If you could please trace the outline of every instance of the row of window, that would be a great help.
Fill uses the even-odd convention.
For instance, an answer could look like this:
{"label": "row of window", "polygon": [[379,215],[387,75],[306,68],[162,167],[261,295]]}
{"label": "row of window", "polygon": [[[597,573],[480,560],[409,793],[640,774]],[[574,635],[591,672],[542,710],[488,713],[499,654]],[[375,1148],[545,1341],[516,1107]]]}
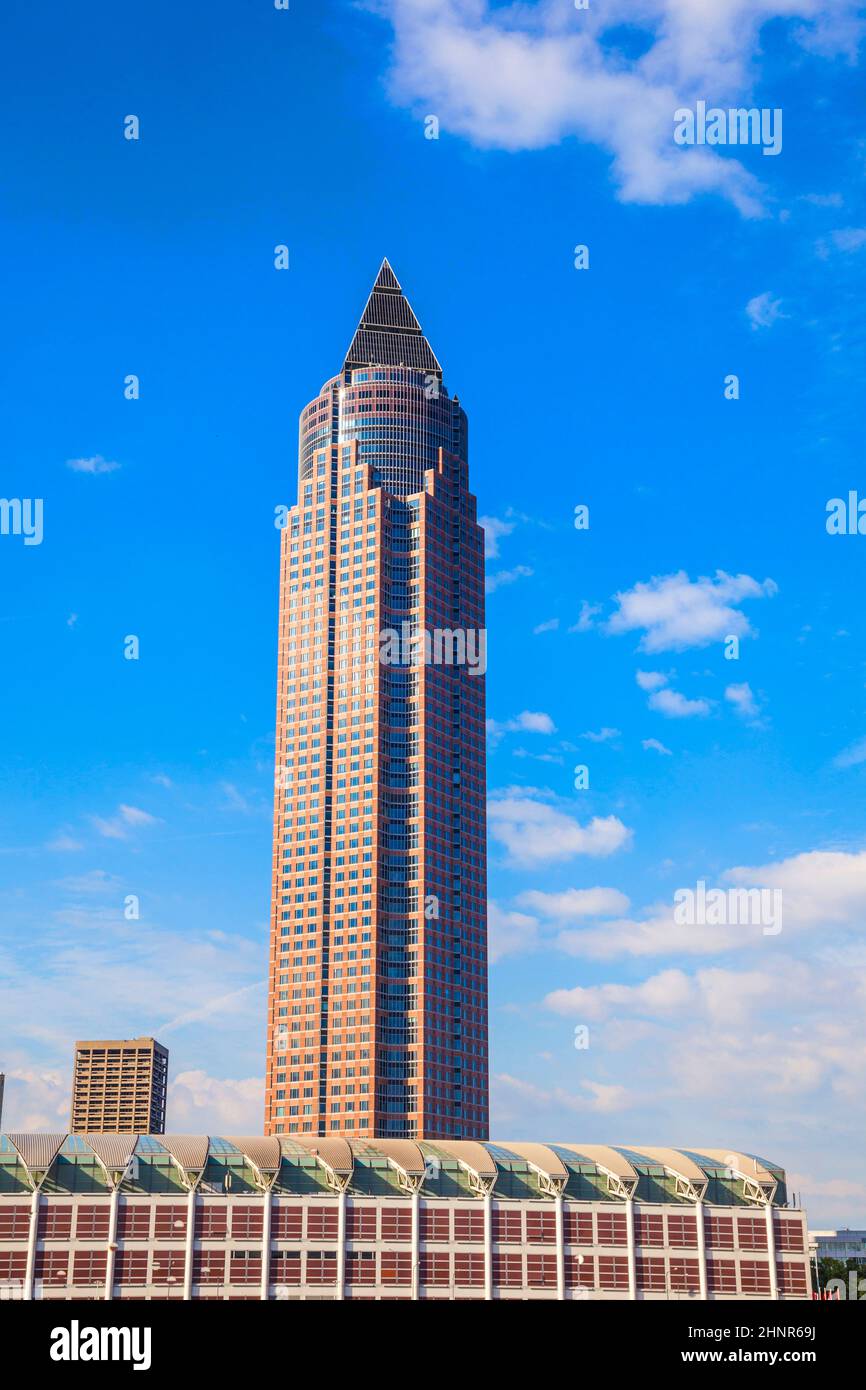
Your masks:
{"label": "row of window", "polygon": [[[38,1234],[40,1240],[69,1240],[74,1234],[77,1240],[106,1240],[109,1232],[109,1206],[52,1204],[40,1208]],[[260,1206],[216,1204],[196,1206],[195,1236],[202,1239],[261,1239],[264,1217]],[[186,1230],[186,1206],[126,1204],[119,1206],[117,1234],[123,1240],[148,1240],[151,1236],[151,1215],[155,1239],[173,1239]],[[346,1214],[347,1239],[411,1241],[413,1216],[408,1206],[348,1206]],[[272,1213],[272,1234],[275,1239],[337,1240],[338,1214],[335,1204],[319,1206],[274,1206]],[[564,1237],[566,1244],[582,1246],[625,1246],[628,1242],[626,1217],[623,1212],[564,1209]],[[420,1211],[420,1238],[427,1242],[483,1242],[485,1216],[480,1208],[426,1207]],[[556,1244],[556,1218],[553,1210],[496,1209],[492,1213],[492,1239],[499,1244]],[[654,1247],[697,1248],[697,1216],[685,1213],[650,1213],[639,1210],[635,1217],[635,1243],[644,1250]],[[706,1215],[705,1236],[708,1250],[767,1250],[767,1231],[765,1217]],[[27,1240],[31,1208],[23,1204],[0,1207],[0,1241]],[[802,1252],[804,1248],[802,1221],[775,1215],[775,1238],[778,1251]]]}
{"label": "row of window", "polygon": [[[43,1285],[83,1287],[106,1284],[107,1258],[106,1251],[39,1251],[36,1259],[35,1276]],[[335,1250],[286,1250],[270,1253],[269,1282],[275,1286],[336,1285],[339,1261]],[[186,1253],[181,1249],[153,1251],[152,1264],[148,1250],[123,1250],[115,1258],[114,1282],[119,1285],[169,1285],[183,1282]],[[211,1250],[194,1253],[192,1276],[194,1285],[261,1285],[262,1252]],[[410,1251],[347,1251],[343,1276],[347,1285],[410,1285],[412,1272]],[[495,1287],[554,1289],[558,1283],[556,1255],[493,1252],[492,1276]],[[636,1262],[636,1288],[640,1292],[700,1293],[699,1261],[684,1257],[639,1257]],[[419,1276],[422,1286],[484,1286],[484,1256],[480,1252],[421,1252]],[[630,1286],[627,1256],[565,1256],[565,1288],[626,1292]],[[710,1259],[707,1264],[708,1292],[765,1296],[771,1293],[770,1267],[767,1261]],[[802,1262],[777,1264],[778,1288],[784,1295],[807,1296],[807,1269]],[[26,1251],[0,1251],[0,1281],[22,1281],[26,1275]]]}

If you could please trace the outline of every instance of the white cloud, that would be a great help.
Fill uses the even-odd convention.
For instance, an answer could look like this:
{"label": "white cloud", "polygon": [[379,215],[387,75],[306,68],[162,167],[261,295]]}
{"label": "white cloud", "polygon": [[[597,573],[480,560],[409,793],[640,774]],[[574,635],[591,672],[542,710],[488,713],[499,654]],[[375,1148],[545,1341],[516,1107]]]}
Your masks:
{"label": "white cloud", "polygon": [[90,894],[119,893],[121,888],[121,881],[104,870],[97,869],[78,876],[71,876],[59,881],[57,886],[68,892],[76,894]]}
{"label": "white cloud", "polygon": [[670,718],[706,717],[710,713],[711,705],[706,699],[688,699],[679,692],[668,688],[664,688],[653,693],[648,699],[648,707]]}
{"label": "white cloud", "polygon": [[192,1134],[255,1135],[261,1133],[264,1111],[264,1077],[255,1077],[238,1080],[213,1077],[203,1070],[194,1069],[181,1072],[169,1084],[167,1107],[172,1131]]}
{"label": "white cloud", "polygon": [[655,751],[663,755],[672,756],[672,751],[657,739],[652,738],[642,740],[642,747],[648,751]]}
{"label": "white cloud", "polygon": [[768,291],[749,299],[745,311],[753,330],[772,327],[776,322],[787,317],[781,310],[782,299],[773,299],[771,293]]}
{"label": "white cloud", "polygon": [[586,740],[595,743],[605,743],[620,737],[620,730],[616,728],[604,726],[598,732],[586,731],[579,735],[579,739]]}
{"label": "white cloud", "polygon": [[488,902],[488,953],[491,963],[496,963],[506,956],[525,952],[531,950],[536,946],[538,938],[538,923],[536,919],[524,913],[503,909],[493,899]]}
{"label": "white cloud", "polygon": [[483,516],[478,518],[478,524],[483,527],[485,534],[485,558],[496,558],[499,554],[498,543],[501,538],[509,535],[513,532],[516,523],[512,520],[502,519],[491,516]]}
{"label": "white cloud", "polygon": [[59,1069],[38,1068],[27,1065],[10,1067],[7,1061],[3,1114],[3,1132],[46,1131],[60,1133],[66,1132],[69,1123],[70,1078]]}
{"label": "white cloud", "polygon": [[861,250],[866,244],[866,228],[850,227],[837,230],[831,233],[829,239],[832,244],[833,249],[846,253],[851,253]]}
{"label": "white cloud", "polygon": [[572,888],[557,892],[548,892],[541,890],[528,890],[520,894],[516,900],[520,905],[534,910],[542,917],[556,921],[591,916],[612,916],[627,911],[630,905],[628,897],[617,889],[596,887],[588,889]]}
{"label": "white cloud", "polygon": [[138,807],[122,804],[118,808],[118,815],[110,819],[91,815],[90,820],[103,837],[114,839],[123,839],[128,838],[129,830],[161,823],[158,818]]}
{"label": "white cloud", "polygon": [[121,465],[115,461],[107,460],[100,455],[66,460],[66,466],[73,471],[92,475],[109,473],[118,470]]}
{"label": "white cloud", "polygon": [[752,722],[756,721],[760,713],[759,707],[748,682],[727,685],[725,689],[725,698],[734,708],[737,714],[742,718]]}
{"label": "white cloud", "polygon": [[[764,194],[748,152],[743,161],[709,147],[678,147],[673,140],[674,111],[701,98],[723,106],[749,104],[761,48],[761,27],[775,18],[805,20],[794,36],[804,46],[824,56],[851,52],[860,31],[854,0],[839,0],[830,15],[821,0],[731,0],[722,6],[670,0],[644,0],[636,14],[633,0],[611,0],[578,13],[558,0],[540,0],[539,4],[501,7],[482,0],[363,0],[367,7],[390,19],[394,36],[389,93],[398,104],[438,115],[443,128],[480,146],[511,151],[543,149],[573,136],[609,152],[620,199],[649,204],[682,203],[699,194],[714,193],[731,200],[745,216],[761,214]],[[619,25],[639,25],[647,46],[633,57],[612,39]]]}
{"label": "white cloud", "polygon": [[525,1124],[527,1114],[533,1116],[533,1128],[540,1128],[540,1117],[553,1115],[558,1112],[568,1114],[611,1114],[626,1109],[631,1102],[628,1090],[622,1085],[587,1079],[578,1083],[583,1095],[559,1086],[546,1088],[508,1073],[494,1073],[492,1085],[493,1132],[498,1133],[507,1132],[512,1126]]}
{"label": "white cloud", "polygon": [[778,587],[770,578],[760,582],[747,575],[731,576],[719,569],[714,578],[701,577],[692,582],[683,570],[663,577],[656,576],[614,596],[619,606],[608,622],[607,629],[612,635],[636,630],[642,632],[638,649],[648,653],[708,646],[713,641],[722,642],[729,634],[743,637],[753,633],[748,620],[737,605],[746,600],[774,596]]}
{"label": "white cloud", "polygon": [[720,882],[748,888],[778,889],[782,896],[782,933],[766,938],[760,926],[684,926],[674,920],[673,901],[650,904],[637,916],[617,918],[561,931],[552,944],[565,954],[605,961],[622,957],[712,955],[757,948],[778,950],[778,944],[815,935],[820,939],[840,943],[858,939],[866,913],[866,850],[853,853],[838,851],[810,851],[770,864],[732,867],[718,876]]}
{"label": "white cloud", "polygon": [[689,977],[680,969],[671,969],[660,973],[637,985],[614,983],[588,987],[577,987],[552,991],[544,999],[544,1006],[552,1012],[589,1021],[600,1021],[615,1013],[628,1011],[655,1017],[679,1012],[694,999],[694,986]]}
{"label": "white cloud", "polygon": [[526,732],[550,735],[556,732],[556,727],[550,715],[544,712],[524,710],[516,717],[506,721],[487,720],[486,727],[488,738],[494,745],[502,739],[506,734],[514,732]]}
{"label": "white cloud", "polygon": [[577,856],[606,857],[631,843],[632,832],[615,816],[595,817],[583,827],[576,819],[546,803],[528,796],[507,795],[492,798],[487,806],[491,836],[506,847],[512,865],[529,866],[547,862],[565,861]]}
{"label": "white cloud", "polygon": [[569,633],[590,631],[594,626],[594,620],[602,610],[602,606],[592,604],[582,599],[580,607],[578,620],[567,629]]}
{"label": "white cloud", "polygon": [[493,593],[499,588],[512,584],[522,578],[527,578],[533,576],[533,570],[525,565],[517,565],[513,569],[501,571],[488,575],[485,582],[485,589],[487,593]]}
{"label": "white cloud", "polygon": [[866,762],[866,736],[850,745],[836,756],[834,760],[834,765],[841,768],[853,767]]}
{"label": "white cloud", "polygon": [[533,628],[533,635],[539,635],[548,632],[559,630],[560,622],[559,617],[554,617],[543,622],[537,625]]}
{"label": "white cloud", "polygon": [[83,849],[83,844],[68,833],[64,831],[59,833],[56,837],[45,845],[46,849],[57,852],[75,852]]}
{"label": "white cloud", "polygon": [[652,691],[658,689],[667,684],[668,676],[662,673],[653,671],[650,672],[639,670],[636,673],[636,681],[639,687],[645,691]]}

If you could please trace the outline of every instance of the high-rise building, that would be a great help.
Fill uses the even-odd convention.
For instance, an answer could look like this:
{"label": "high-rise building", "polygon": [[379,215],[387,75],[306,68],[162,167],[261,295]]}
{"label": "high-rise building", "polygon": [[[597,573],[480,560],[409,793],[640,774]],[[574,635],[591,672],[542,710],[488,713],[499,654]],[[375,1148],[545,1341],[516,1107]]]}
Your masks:
{"label": "high-rise building", "polygon": [[117,1133],[160,1134],[165,1132],[166,1100],[169,1052],[151,1036],[134,1039],[77,1041],[75,1049],[70,1131],[74,1133]]}
{"label": "high-rise building", "polygon": [[486,1138],[488,1131],[485,804],[485,710],[484,547],[468,482],[466,414],[445,387],[441,368],[389,264],[384,261],[339,374],[329,379],[300,416],[298,502],[287,511],[282,537],[271,942],[265,1127],[267,1135]]}

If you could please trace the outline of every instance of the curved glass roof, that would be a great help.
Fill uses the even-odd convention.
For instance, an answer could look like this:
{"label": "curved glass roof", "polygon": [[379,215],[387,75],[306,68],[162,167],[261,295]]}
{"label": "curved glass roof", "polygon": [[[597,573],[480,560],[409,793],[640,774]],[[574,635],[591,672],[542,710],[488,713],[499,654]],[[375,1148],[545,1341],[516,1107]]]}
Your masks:
{"label": "curved glass roof", "polygon": [[125,1192],[184,1193],[195,1187],[212,1194],[223,1190],[222,1177],[231,1169],[233,1178],[223,1186],[236,1197],[270,1188],[277,1194],[349,1191],[359,1196],[404,1196],[417,1189],[427,1196],[477,1196],[492,1190],[498,1198],[549,1200],[559,1193],[574,1201],[622,1201],[631,1193],[639,1202],[693,1202],[703,1197],[712,1204],[751,1205],[763,1201],[786,1203],[785,1174],[779,1166],[736,1149],[683,1149],[528,1142],[353,1140],[342,1136],[314,1137],[0,1134],[0,1192],[27,1191],[40,1186],[51,1192],[121,1188]]}

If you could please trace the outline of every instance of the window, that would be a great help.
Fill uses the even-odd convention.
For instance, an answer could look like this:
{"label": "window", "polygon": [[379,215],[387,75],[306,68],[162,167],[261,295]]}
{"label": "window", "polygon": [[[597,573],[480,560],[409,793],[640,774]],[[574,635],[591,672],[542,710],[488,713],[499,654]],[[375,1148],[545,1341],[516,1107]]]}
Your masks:
{"label": "window", "polygon": [[484,1240],[484,1211],[458,1208],[454,1213],[454,1239],[458,1242],[480,1242]]}
{"label": "window", "polygon": [[148,1251],[136,1249],[119,1251],[116,1258],[115,1271],[114,1277],[116,1282],[123,1285],[142,1285],[148,1283]]}
{"label": "window", "polygon": [[70,1252],[66,1250],[53,1250],[49,1251],[37,1251],[35,1263],[35,1277],[47,1285],[65,1285],[68,1279],[70,1260]]}
{"label": "window", "polygon": [[438,1242],[448,1242],[450,1238],[450,1210],[446,1207],[442,1208],[423,1209],[420,1214],[421,1238],[427,1241]]}
{"label": "window", "polygon": [[526,1243],[556,1243],[556,1219],[553,1211],[527,1210],[526,1215]]}
{"label": "window", "polygon": [[767,1232],[765,1219],[761,1217],[751,1218],[739,1217],[737,1223],[737,1230],[738,1244],[741,1249],[762,1250],[767,1249]]}
{"label": "window", "polygon": [[76,1239],[81,1240],[107,1240],[109,1227],[109,1206],[83,1205],[78,1207],[76,1225]]}
{"label": "window", "polygon": [[672,1290],[691,1293],[699,1291],[700,1287],[699,1264],[698,1259],[673,1257],[670,1260],[670,1286]]}
{"label": "window", "polygon": [[519,1254],[509,1254],[494,1252],[493,1257],[493,1284],[500,1287],[523,1287],[523,1257]]}
{"label": "window", "polygon": [[299,1285],[301,1281],[301,1252],[297,1250],[272,1251],[270,1262],[270,1281],[276,1285]]}
{"label": "window", "polygon": [[777,1266],[779,1289],[782,1293],[803,1297],[807,1296],[807,1280],[805,1266],[801,1263],[790,1263],[784,1262]]}
{"label": "window", "polygon": [[664,1219],[662,1214],[652,1214],[642,1211],[637,1211],[635,1218],[635,1239],[638,1246],[645,1247],[663,1247],[665,1243],[664,1238]]}
{"label": "window", "polygon": [[371,1285],[376,1283],[376,1253],[372,1251],[347,1251],[346,1256],[345,1273],[346,1283],[354,1285]]}
{"label": "window", "polygon": [[195,1251],[193,1259],[193,1282],[200,1284],[221,1284],[225,1282],[225,1251],[221,1249]]}
{"label": "window", "polygon": [[597,1213],[598,1245],[605,1246],[627,1245],[627,1230],[625,1213],[601,1211]]}
{"label": "window", "polygon": [[306,1261],[306,1280],[308,1284],[318,1285],[335,1284],[337,1280],[337,1258],[335,1250],[326,1250],[322,1251],[308,1251]]}
{"label": "window", "polygon": [[72,1206],[51,1205],[40,1209],[38,1224],[38,1238],[43,1240],[62,1239],[68,1240],[71,1236],[72,1220]]}
{"label": "window", "polygon": [[152,1283],[157,1284],[181,1284],[184,1278],[185,1268],[185,1251],[181,1249],[159,1249],[154,1252],[152,1268]]}
{"label": "window", "polygon": [[565,1279],[567,1288],[595,1288],[595,1259],[590,1256],[581,1257],[574,1255],[566,1255],[565,1262]]}
{"label": "window", "polygon": [[628,1269],[628,1259],[624,1256],[598,1256],[598,1285],[600,1289],[611,1290],[629,1289]]}
{"label": "window", "polygon": [[28,1240],[30,1223],[30,1208],[24,1205],[0,1207],[0,1241]]}
{"label": "window", "polygon": [[377,1209],[373,1207],[352,1207],[347,1208],[347,1237],[354,1240],[369,1241],[375,1241],[377,1232]]}
{"label": "window", "polygon": [[668,1244],[674,1247],[697,1248],[697,1224],[695,1215],[676,1214],[667,1216],[668,1230]]}
{"label": "window", "polygon": [[664,1291],[666,1287],[666,1280],[665,1261],[663,1257],[637,1257],[636,1264],[637,1289],[647,1291]]}
{"label": "window", "polygon": [[737,1280],[736,1265],[734,1260],[725,1260],[709,1259],[707,1264],[708,1292],[725,1293],[737,1293]]}
{"label": "window", "polygon": [[706,1240],[708,1248],[734,1250],[733,1227],[733,1217],[705,1216],[705,1223]]}
{"label": "window", "polygon": [[155,1236],[156,1240],[165,1239],[183,1239],[186,1231],[187,1217],[187,1210],[185,1206],[179,1205],[164,1206],[160,1204],[156,1206],[155,1219]]}
{"label": "window", "polygon": [[118,1213],[117,1233],[119,1238],[125,1240],[148,1240],[150,1233],[150,1223],[151,1211],[149,1205],[120,1205]]}
{"label": "window", "polygon": [[210,1204],[196,1209],[195,1234],[198,1239],[225,1239],[227,1235],[228,1223],[228,1213],[227,1208],[224,1204],[216,1205]]}
{"label": "window", "polygon": [[494,1209],[493,1214],[493,1240],[500,1243],[523,1243],[523,1215],[521,1209],[513,1210]]}
{"label": "window", "polygon": [[75,1251],[72,1283],[77,1286],[104,1285],[106,1278],[107,1252],[103,1250]]}
{"label": "window", "polygon": [[527,1272],[527,1285],[532,1288],[547,1288],[554,1289],[557,1285],[557,1265],[556,1256],[552,1254],[535,1254],[529,1253],[526,1258]]}
{"label": "window", "polygon": [[564,1236],[566,1243],[580,1245],[590,1245],[594,1244],[593,1223],[593,1213],[589,1211],[577,1211],[566,1209],[564,1216]]}
{"label": "window", "polygon": [[260,1284],[262,1275],[262,1255],[260,1250],[241,1250],[230,1250],[228,1268],[230,1284]]}
{"label": "window", "polygon": [[765,1261],[742,1260],[740,1264],[741,1288],[742,1294],[770,1294],[770,1275],[769,1264]]}
{"label": "window", "polygon": [[383,1251],[381,1255],[381,1283],[386,1284],[399,1284],[403,1285],[411,1283],[411,1254],[407,1252]]}
{"label": "window", "polygon": [[469,1287],[484,1286],[484,1255],[479,1253],[458,1253],[454,1256],[454,1283],[459,1286]]}
{"label": "window", "polygon": [[283,1239],[299,1241],[302,1237],[302,1225],[303,1215],[301,1206],[285,1206],[279,1205],[272,1212],[272,1238],[277,1239]]}
{"label": "window", "polygon": [[781,1251],[789,1251],[802,1252],[804,1249],[802,1221],[798,1218],[777,1217],[775,1219],[775,1232],[777,1249]]}
{"label": "window", "polygon": [[432,1252],[428,1251],[421,1254],[420,1265],[420,1280],[423,1285],[449,1285],[451,1272],[450,1255],[446,1252]]}
{"label": "window", "polygon": [[263,1213],[260,1206],[244,1205],[236,1205],[232,1207],[231,1220],[231,1231],[233,1239],[261,1239],[263,1235]]}
{"label": "window", "polygon": [[23,1281],[26,1275],[27,1254],[25,1249],[13,1251],[0,1251],[0,1281]]}
{"label": "window", "polygon": [[403,1208],[386,1206],[381,1209],[381,1240],[386,1241],[411,1241],[411,1212]]}
{"label": "window", "polygon": [[312,1206],[307,1209],[307,1240],[336,1240],[338,1233],[338,1213],[335,1206]]}

